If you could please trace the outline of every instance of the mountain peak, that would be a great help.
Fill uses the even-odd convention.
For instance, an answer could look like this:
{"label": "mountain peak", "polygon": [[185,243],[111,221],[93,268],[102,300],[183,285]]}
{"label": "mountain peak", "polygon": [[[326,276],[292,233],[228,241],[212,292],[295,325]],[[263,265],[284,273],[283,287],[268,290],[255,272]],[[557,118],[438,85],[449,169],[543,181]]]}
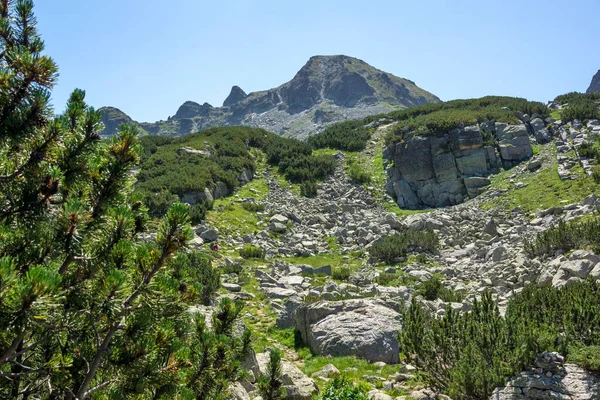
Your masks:
{"label": "mountain peak", "polygon": [[586,93],[590,94],[593,93],[600,92],[600,70],[598,70],[598,71],[594,76],[589,87],[586,92]]}
{"label": "mountain peak", "polygon": [[232,88],[229,95],[225,100],[223,104],[224,107],[227,107],[238,102],[244,100],[248,95],[238,86],[236,85],[232,87]]}
{"label": "mountain peak", "polygon": [[263,128],[279,134],[301,138],[313,134],[334,123],[388,112],[398,109],[440,101],[436,96],[418,87],[414,82],[380,70],[359,59],[345,55],[315,55],[308,60],[291,80],[275,88],[254,92],[248,94],[238,86],[233,86],[222,107],[213,107],[207,103],[201,104],[191,101],[185,102],[167,122],[143,123],[138,124],[151,135],[182,135],[216,126],[246,125]]}
{"label": "mountain peak", "polygon": [[176,120],[188,118],[192,118],[200,116],[205,116],[213,107],[208,103],[201,104],[191,101],[187,101],[182,105],[180,106],[176,113],[172,118]]}

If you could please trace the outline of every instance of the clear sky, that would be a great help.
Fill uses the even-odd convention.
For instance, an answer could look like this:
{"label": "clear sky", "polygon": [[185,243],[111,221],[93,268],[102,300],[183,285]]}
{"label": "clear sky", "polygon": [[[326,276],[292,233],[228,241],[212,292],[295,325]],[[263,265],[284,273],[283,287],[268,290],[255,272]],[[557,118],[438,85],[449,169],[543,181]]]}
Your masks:
{"label": "clear sky", "polygon": [[599,0],[471,0],[368,1],[338,0],[299,1],[273,0],[221,0],[213,1],[191,0],[36,0],[36,13],[47,53],[59,64],[60,79],[52,95],[56,111],[62,111],[68,94],[75,88],[85,88],[88,102],[96,107],[110,105],[120,108],[136,120],[152,122],[173,115],[182,103],[188,100],[220,106],[234,84],[248,92],[273,88],[291,79],[312,55],[343,54],[359,58],[379,69],[411,80],[444,100],[475,97],[491,94],[518,96],[534,100],[547,101],[564,92],[586,90],[594,73],[600,68]]}

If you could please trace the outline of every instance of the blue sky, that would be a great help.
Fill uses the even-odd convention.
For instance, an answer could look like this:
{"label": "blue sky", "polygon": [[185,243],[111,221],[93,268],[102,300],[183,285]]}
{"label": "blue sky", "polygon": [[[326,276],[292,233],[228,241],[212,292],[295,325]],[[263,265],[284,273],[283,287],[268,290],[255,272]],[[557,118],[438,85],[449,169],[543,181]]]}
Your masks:
{"label": "blue sky", "polygon": [[586,90],[593,75],[600,67],[598,19],[600,4],[597,0],[550,1],[476,0],[365,1],[337,0],[272,1],[124,0],[38,0],[35,5],[39,29],[46,44],[46,51],[59,64],[60,80],[52,94],[56,111],[62,111],[68,94],[75,88],[85,88],[88,102],[96,107],[110,105],[118,107],[138,121],[154,121],[168,118],[186,99],[220,106],[234,84],[248,92],[272,88],[290,80],[312,55],[344,54],[362,59],[377,68],[408,79],[445,100],[475,97],[491,94],[518,96],[534,100],[547,101],[564,92]]}

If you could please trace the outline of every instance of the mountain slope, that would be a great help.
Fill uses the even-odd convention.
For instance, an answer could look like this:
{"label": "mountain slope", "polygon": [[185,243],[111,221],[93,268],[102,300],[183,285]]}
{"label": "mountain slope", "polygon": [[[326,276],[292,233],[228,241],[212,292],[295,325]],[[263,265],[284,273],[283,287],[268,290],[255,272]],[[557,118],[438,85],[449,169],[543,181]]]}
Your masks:
{"label": "mountain slope", "polygon": [[[172,118],[154,123],[139,123],[150,134],[158,135],[177,136],[211,127],[241,125],[263,128],[281,135],[303,137],[313,134],[334,123],[392,111],[422,104],[440,102],[438,97],[420,88],[412,81],[381,71],[358,59],[341,55],[336,56],[314,56],[299,70],[292,80],[276,88],[247,94],[239,86],[233,86],[230,94],[224,102],[223,107],[214,107],[207,103],[202,104],[188,101],[183,104]],[[114,133],[115,124],[108,118],[106,134]]]}
{"label": "mountain slope", "polygon": [[588,94],[599,92],[600,92],[600,69],[593,77],[589,87],[586,92]]}

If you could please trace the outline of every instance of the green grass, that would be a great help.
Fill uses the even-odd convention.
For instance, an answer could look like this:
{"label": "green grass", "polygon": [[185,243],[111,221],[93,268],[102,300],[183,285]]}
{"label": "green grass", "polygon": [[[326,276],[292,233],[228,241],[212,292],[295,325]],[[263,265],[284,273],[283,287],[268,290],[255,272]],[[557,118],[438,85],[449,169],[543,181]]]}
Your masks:
{"label": "green grass", "polygon": [[333,252],[337,252],[339,251],[341,247],[338,242],[338,239],[332,236],[325,236],[323,240],[326,244],[327,242],[327,247]]}
{"label": "green grass", "polygon": [[341,266],[349,266],[360,267],[361,260],[358,258],[350,256],[349,258],[345,259],[343,255],[335,253],[325,253],[307,257],[291,257],[281,258],[285,261],[294,264],[305,264],[310,265],[315,268],[317,268],[329,265],[333,268]]}
{"label": "green grass", "polygon": [[[386,378],[399,371],[398,365],[387,365],[383,367],[378,367],[366,361],[352,356],[340,357],[318,356],[308,354],[303,358],[304,366],[300,368],[309,376],[316,372],[320,371],[323,367],[329,364],[333,364],[341,373],[354,383],[365,382],[365,377],[379,377]],[[315,383],[322,389],[325,385],[325,381],[316,378]],[[413,382],[407,382],[407,386],[414,386],[419,383],[415,381]],[[372,384],[373,386],[381,388],[382,382]]]}
{"label": "green grass", "polygon": [[550,113],[550,116],[556,120],[556,121],[561,120],[561,118],[562,114],[560,110],[555,110]]}
{"label": "green grass", "polygon": [[550,151],[553,162],[549,165],[545,165],[542,169],[537,172],[524,174],[515,179],[528,185],[528,186],[517,190],[513,184],[509,182],[515,171],[507,170],[491,178],[492,183],[490,188],[497,189],[509,189],[501,198],[495,199],[483,204],[481,208],[488,209],[499,206],[508,209],[519,207],[522,213],[532,213],[538,210],[578,202],[592,193],[600,194],[600,186],[587,176],[579,164],[571,170],[582,178],[575,180],[560,180],[557,170],[558,164],[555,157],[554,144],[547,144],[542,151]]}

